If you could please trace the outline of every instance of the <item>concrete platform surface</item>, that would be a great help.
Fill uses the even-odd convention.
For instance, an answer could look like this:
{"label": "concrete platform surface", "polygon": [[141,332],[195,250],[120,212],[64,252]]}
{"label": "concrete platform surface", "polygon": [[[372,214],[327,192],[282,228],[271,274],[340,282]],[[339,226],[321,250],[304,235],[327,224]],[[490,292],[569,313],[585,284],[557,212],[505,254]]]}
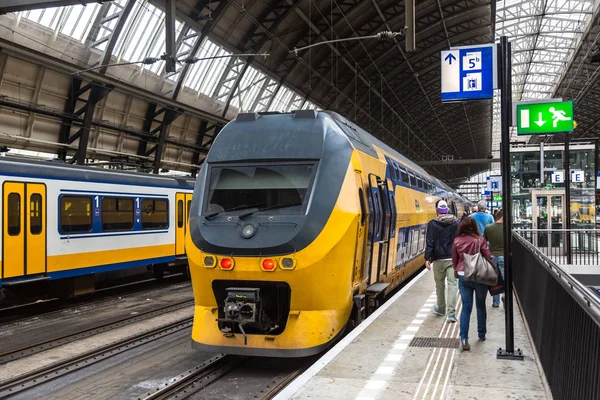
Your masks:
{"label": "concrete platform surface", "polygon": [[[475,307],[471,316],[470,337],[471,351],[462,351],[459,338],[459,323],[447,323],[446,318],[433,313],[432,308],[436,301],[432,272],[423,271],[391,299],[329,351],[308,370],[289,385],[275,399],[392,399],[396,400],[411,399],[552,399],[526,331],[520,311],[515,303],[515,347],[522,349],[525,356],[524,361],[496,360],[496,349],[505,347],[504,326],[505,313],[502,307],[493,309],[491,297],[487,296],[487,341],[478,341]],[[423,347],[415,347],[414,338],[435,338],[437,343],[425,343]],[[459,296],[457,318],[462,307]]]}

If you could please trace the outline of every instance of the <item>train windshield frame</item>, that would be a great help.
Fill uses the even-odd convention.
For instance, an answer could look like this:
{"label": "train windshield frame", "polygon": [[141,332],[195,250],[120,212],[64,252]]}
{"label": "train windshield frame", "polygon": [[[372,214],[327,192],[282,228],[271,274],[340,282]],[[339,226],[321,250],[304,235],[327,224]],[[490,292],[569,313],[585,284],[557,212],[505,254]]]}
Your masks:
{"label": "train windshield frame", "polygon": [[284,163],[271,163],[217,164],[211,166],[208,172],[208,179],[203,210],[203,215],[224,214],[241,214],[255,210],[254,215],[300,215],[305,214],[314,183],[318,162],[294,162]]}

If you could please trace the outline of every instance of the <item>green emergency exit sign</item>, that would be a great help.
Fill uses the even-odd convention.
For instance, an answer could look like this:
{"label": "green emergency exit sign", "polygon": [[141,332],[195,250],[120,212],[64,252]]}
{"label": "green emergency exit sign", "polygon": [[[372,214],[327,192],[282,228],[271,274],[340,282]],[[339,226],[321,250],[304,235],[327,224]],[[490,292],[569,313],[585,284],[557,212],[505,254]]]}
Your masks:
{"label": "green emergency exit sign", "polygon": [[500,195],[497,195],[493,196],[493,201],[497,202],[501,202],[502,200],[502,196]]}
{"label": "green emergency exit sign", "polygon": [[572,101],[565,101],[563,102],[533,103],[517,104],[517,135],[547,134],[572,132],[574,127],[573,114],[573,105]]}

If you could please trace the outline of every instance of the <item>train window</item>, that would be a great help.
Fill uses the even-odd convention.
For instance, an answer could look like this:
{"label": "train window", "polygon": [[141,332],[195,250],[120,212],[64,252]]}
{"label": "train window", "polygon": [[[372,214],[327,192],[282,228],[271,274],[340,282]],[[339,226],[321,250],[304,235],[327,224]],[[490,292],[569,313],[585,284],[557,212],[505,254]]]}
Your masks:
{"label": "train window", "polygon": [[416,180],[414,174],[410,173],[409,174],[410,182],[410,186],[413,186],[414,187],[416,183]]}
{"label": "train window", "polygon": [[425,246],[426,232],[425,228],[421,228],[423,229],[420,229],[420,241],[419,252],[423,252],[425,250]]}
{"label": "train window", "polygon": [[7,228],[9,236],[16,236],[20,234],[21,230],[21,218],[20,213],[21,201],[21,197],[19,193],[10,193],[8,196],[8,219]]}
{"label": "train window", "polygon": [[418,252],[418,248],[419,238],[418,231],[414,230],[412,230],[411,233],[411,255],[412,257],[416,256]]}
{"label": "train window", "polygon": [[187,203],[187,209],[186,220],[189,220],[189,216],[191,205],[191,200],[188,200]]}
{"label": "train window", "polygon": [[402,180],[403,184],[407,184],[407,186],[410,182],[409,181],[409,177],[406,171],[405,170],[401,170],[401,172]]}
{"label": "train window", "polygon": [[142,229],[162,229],[168,227],[168,201],[163,199],[142,199]]}
{"label": "train window", "polygon": [[364,193],[362,189],[363,188],[359,188],[359,198],[361,210],[361,226],[365,226],[364,225],[366,221],[367,214],[365,202],[364,197]]}
{"label": "train window", "polygon": [[182,228],[184,223],[184,221],[183,223],[184,217],[183,200],[178,200],[177,205],[177,224],[178,228]]}
{"label": "train window", "polygon": [[210,171],[210,180],[208,190],[207,205],[204,212],[208,214],[230,210],[245,213],[252,211],[257,214],[303,214],[316,170],[316,163],[310,164],[288,164],[284,165],[264,164],[252,166],[232,166],[212,167]]}
{"label": "train window", "polygon": [[92,198],[87,196],[62,196],[60,202],[60,227],[62,233],[80,233],[92,231],[92,214],[91,210],[92,206]]}
{"label": "train window", "polygon": [[102,200],[102,227],[103,231],[119,231],[132,230],[134,227],[134,211],[133,207],[134,201],[132,198],[103,197]]}
{"label": "train window", "polygon": [[30,197],[30,233],[34,235],[39,235],[42,231],[42,198],[40,194],[32,194]]}

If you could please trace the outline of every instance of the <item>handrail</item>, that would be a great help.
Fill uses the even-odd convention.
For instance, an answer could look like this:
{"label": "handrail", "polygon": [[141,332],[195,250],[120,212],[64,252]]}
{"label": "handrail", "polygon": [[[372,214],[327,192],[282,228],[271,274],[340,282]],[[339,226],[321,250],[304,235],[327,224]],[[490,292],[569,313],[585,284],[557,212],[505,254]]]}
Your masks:
{"label": "handrail", "polygon": [[567,272],[549,258],[535,246],[528,241],[515,230],[513,230],[513,236],[534,254],[541,262],[542,266],[546,268],[557,280],[562,286],[570,292],[573,296],[584,308],[588,313],[596,322],[600,327],[600,298],[589,289],[574,278]]}
{"label": "handrail", "polygon": [[593,228],[587,229],[589,228],[583,228],[561,229],[549,229],[551,228],[546,229],[520,228],[516,228],[512,230],[515,232],[596,232],[600,233],[600,229]]}

